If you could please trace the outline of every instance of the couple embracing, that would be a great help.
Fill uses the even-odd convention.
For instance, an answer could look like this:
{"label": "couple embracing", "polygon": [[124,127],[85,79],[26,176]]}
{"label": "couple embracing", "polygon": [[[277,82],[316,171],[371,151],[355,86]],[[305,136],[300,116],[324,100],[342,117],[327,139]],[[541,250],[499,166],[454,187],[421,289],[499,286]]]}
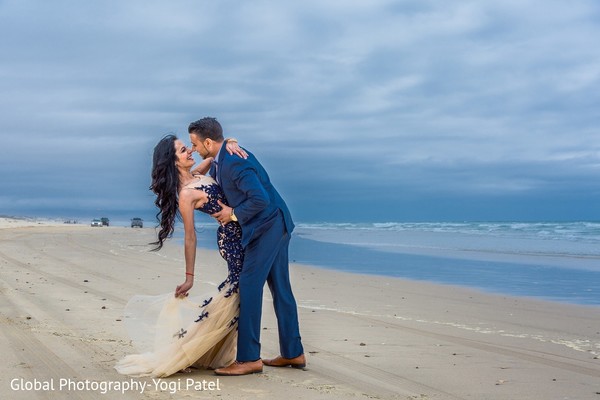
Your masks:
{"label": "couple embracing", "polygon": [[[289,241],[294,225],[286,204],[269,180],[268,174],[252,154],[239,147],[235,139],[225,140],[221,126],[216,119],[207,117],[190,124],[188,130],[192,144],[191,149],[173,135],[165,136],[154,148],[151,190],[157,195],[155,203],[159,209],[160,227],[156,244],[159,250],[174,231],[175,218],[179,213],[184,225],[185,282],[176,287],[175,295],[153,303],[159,316],[147,326],[139,325],[139,331],[145,331],[151,325],[154,330],[151,350],[140,354],[129,355],[117,363],[116,368],[119,373],[136,376],[164,377],[191,367],[215,369],[217,375],[243,375],[262,372],[264,366],[304,368],[306,363],[299,331],[297,307],[290,284],[288,258]],[[220,253],[227,263],[229,276],[219,285],[217,293],[196,303],[186,298],[193,285],[196,253],[195,210],[207,213],[218,220],[217,241]],[[278,325],[280,356],[262,361],[260,339],[263,288],[266,281],[271,292]],[[135,325],[135,313],[146,314],[147,297],[137,296],[126,306]],[[194,169],[193,151],[198,152],[204,161]]]}

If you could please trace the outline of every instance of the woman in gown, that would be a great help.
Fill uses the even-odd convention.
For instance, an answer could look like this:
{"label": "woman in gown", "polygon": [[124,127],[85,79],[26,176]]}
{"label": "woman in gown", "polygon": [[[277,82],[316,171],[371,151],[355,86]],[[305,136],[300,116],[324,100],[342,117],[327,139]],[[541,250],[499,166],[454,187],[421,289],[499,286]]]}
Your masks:
{"label": "woman in gown", "polygon": [[[241,228],[236,221],[218,227],[218,247],[221,255],[227,263],[228,275],[218,287],[218,292],[197,302],[187,299],[188,292],[193,285],[196,235],[194,224],[194,209],[211,215],[221,209],[219,202],[227,203],[220,188],[212,178],[201,174],[208,171],[211,160],[206,160],[192,171],[194,164],[191,149],[173,135],[166,135],[154,148],[151,189],[157,196],[155,203],[159,209],[160,225],[156,250],[160,249],[166,239],[172,235],[177,214],[181,216],[184,224],[185,240],[194,242],[193,250],[185,254],[186,280],[176,288],[175,295],[154,296],[136,296],[127,304],[125,313],[133,343],[140,349],[147,347],[149,351],[127,356],[116,364],[115,368],[120,374],[136,376],[166,377],[191,366],[214,369],[228,365],[235,360],[237,336],[237,324],[239,309],[238,282],[244,256],[241,241]],[[246,153],[231,138],[227,144],[227,150],[244,157]]]}

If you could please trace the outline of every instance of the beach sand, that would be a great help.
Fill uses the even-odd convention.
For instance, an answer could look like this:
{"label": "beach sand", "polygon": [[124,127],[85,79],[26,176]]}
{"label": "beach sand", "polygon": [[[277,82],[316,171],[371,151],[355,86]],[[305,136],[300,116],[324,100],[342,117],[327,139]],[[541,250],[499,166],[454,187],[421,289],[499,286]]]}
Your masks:
{"label": "beach sand", "polygon": [[[147,243],[154,239],[154,230],[41,223],[33,220],[17,222],[0,218],[0,352],[2,356],[0,379],[0,399],[168,399],[175,398],[262,399],[600,399],[600,308],[565,304],[486,294],[464,288],[374,276],[357,275],[299,265],[291,266],[292,282],[299,305],[301,332],[308,360],[307,370],[264,368],[264,373],[240,377],[217,377],[211,371],[199,370],[166,378],[156,385],[151,378],[131,378],[117,374],[112,366],[123,356],[135,352],[125,331],[123,309],[131,295],[170,293],[184,278],[182,246],[173,240],[159,252],[149,252]],[[191,295],[214,291],[226,274],[226,266],[215,251],[200,250],[196,267],[196,282]],[[262,330],[262,355],[266,358],[278,355],[277,328],[269,292],[265,290]]]}

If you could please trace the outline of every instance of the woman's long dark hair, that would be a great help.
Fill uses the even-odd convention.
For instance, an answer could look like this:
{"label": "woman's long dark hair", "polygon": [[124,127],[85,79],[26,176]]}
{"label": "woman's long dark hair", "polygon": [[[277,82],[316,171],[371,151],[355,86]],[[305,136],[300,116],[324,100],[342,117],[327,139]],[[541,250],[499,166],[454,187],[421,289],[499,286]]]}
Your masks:
{"label": "woman's long dark hair", "polygon": [[179,215],[178,204],[179,176],[179,172],[176,166],[176,154],[174,142],[178,138],[174,135],[170,134],[163,137],[155,147],[153,155],[152,180],[150,188],[156,195],[155,204],[159,210],[156,216],[160,223],[160,229],[158,233],[158,241],[150,244],[158,246],[152,250],[156,251],[161,249],[165,240],[173,234],[175,222],[175,218]]}

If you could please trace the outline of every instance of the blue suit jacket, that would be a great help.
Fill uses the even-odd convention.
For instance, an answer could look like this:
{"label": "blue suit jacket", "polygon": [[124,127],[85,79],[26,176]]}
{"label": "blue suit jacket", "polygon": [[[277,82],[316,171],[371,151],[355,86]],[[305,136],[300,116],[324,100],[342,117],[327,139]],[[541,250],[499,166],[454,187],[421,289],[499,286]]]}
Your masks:
{"label": "blue suit jacket", "polygon": [[288,234],[293,231],[294,225],[288,208],[284,201],[272,184],[266,171],[252,153],[248,152],[248,158],[244,159],[235,155],[231,155],[226,151],[224,142],[219,155],[218,164],[218,178],[215,174],[215,165],[211,166],[210,175],[220,183],[230,207],[234,208],[236,216],[242,228],[242,244],[245,248],[252,241],[260,236],[264,230],[270,227],[269,221],[279,217],[281,211]]}

